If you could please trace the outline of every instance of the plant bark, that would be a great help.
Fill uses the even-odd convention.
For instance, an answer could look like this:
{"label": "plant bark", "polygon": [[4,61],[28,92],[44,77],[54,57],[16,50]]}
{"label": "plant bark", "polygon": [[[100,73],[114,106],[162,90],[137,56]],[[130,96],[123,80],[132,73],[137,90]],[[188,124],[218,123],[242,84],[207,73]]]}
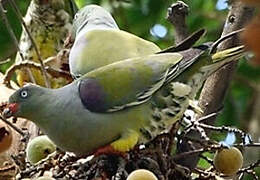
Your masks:
{"label": "plant bark", "polygon": [[[232,79],[234,72],[236,68],[237,62],[231,62],[213,74],[207,79],[200,95],[199,101],[199,105],[202,109],[204,113],[201,115],[204,116],[217,111],[223,106],[224,99],[227,91]],[[231,8],[227,17],[225,25],[223,30],[222,35],[223,36],[233,31],[243,28],[247,22],[249,22],[253,16],[254,8],[248,6],[237,0],[232,2]],[[218,51],[222,50],[239,45],[240,43],[239,38],[235,36],[227,40],[220,44]],[[216,117],[209,118],[207,121],[208,124],[214,124]]]}

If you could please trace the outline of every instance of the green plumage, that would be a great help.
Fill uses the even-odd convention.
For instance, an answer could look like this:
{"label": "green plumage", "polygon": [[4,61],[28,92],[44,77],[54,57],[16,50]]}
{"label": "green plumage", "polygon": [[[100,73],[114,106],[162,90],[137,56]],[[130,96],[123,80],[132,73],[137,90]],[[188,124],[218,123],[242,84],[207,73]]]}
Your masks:
{"label": "green plumage", "polygon": [[[200,55],[204,50],[199,49],[194,57],[187,55],[185,51],[174,53],[154,55],[147,56],[114,63],[90,72],[74,82],[62,88],[53,90],[32,85],[22,88],[14,93],[9,99],[9,103],[17,104],[17,109],[10,108],[5,110],[4,114],[7,118],[12,115],[16,117],[23,117],[33,121],[44,131],[56,145],[67,151],[72,151],[79,155],[84,155],[90,153],[103,146],[110,145],[116,150],[125,152],[129,150],[138,143],[145,143],[164,131],[169,129],[173,123],[181,118],[189,103],[189,99],[193,97],[209,75],[225,64],[236,59],[243,55],[243,47],[237,47],[215,55]],[[141,93],[145,98],[138,99]],[[218,59],[221,53],[222,60]],[[185,76],[187,72],[190,76]],[[104,103],[106,107],[102,107]]]}
{"label": "green plumage", "polygon": [[[166,79],[168,71],[182,59],[181,55],[177,53],[168,53],[164,54],[146,56],[139,58],[135,58],[123,61],[116,64],[109,65],[104,67],[88,73],[86,77],[90,78],[92,77],[96,79],[100,84],[103,88],[107,95],[105,101],[108,105],[106,111],[112,111],[129,106],[134,103],[137,105],[142,103],[150,98],[150,94],[152,94],[156,91],[162,86]],[[180,69],[178,73],[182,72]]]}
{"label": "green plumage", "polygon": [[112,63],[130,58],[138,57],[153,54],[160,51],[160,48],[155,44],[149,41],[143,39],[130,33],[120,30],[117,25],[112,16],[106,10],[99,6],[95,5],[88,5],[81,9],[77,14],[73,24],[73,38],[75,38],[75,41],[71,50],[69,59],[70,71],[72,75],[76,77],[80,77],[85,74],[95,69]]}

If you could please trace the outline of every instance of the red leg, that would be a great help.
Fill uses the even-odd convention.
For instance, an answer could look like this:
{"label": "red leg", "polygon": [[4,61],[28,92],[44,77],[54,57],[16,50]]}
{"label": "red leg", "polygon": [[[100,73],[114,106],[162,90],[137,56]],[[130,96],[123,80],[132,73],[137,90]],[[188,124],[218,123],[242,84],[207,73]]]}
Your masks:
{"label": "red leg", "polygon": [[94,154],[94,156],[98,156],[103,154],[106,155],[117,155],[121,156],[125,158],[126,157],[126,153],[115,150],[111,145],[108,145],[97,149]]}

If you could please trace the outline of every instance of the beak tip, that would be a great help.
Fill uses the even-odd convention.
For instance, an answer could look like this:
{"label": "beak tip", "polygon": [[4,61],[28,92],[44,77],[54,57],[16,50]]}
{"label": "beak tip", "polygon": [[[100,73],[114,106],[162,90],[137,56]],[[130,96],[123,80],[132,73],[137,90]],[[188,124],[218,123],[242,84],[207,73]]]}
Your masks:
{"label": "beak tip", "polygon": [[3,110],[2,115],[4,118],[10,118],[11,117],[17,112],[18,108],[18,104],[16,103],[11,103]]}
{"label": "beak tip", "polygon": [[5,108],[2,114],[4,118],[8,118],[12,116],[12,112],[9,108]]}

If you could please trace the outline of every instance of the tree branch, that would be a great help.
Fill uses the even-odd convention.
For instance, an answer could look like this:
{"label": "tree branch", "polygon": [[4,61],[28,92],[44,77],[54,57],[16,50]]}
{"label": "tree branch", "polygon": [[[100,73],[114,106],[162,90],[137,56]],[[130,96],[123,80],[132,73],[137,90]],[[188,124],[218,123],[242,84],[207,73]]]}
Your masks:
{"label": "tree branch", "polygon": [[[231,81],[237,62],[232,62],[227,65],[216,72],[207,79],[201,93],[199,100],[199,105],[204,112],[201,116],[204,116],[213,112],[216,112],[219,108],[223,106],[224,98]],[[248,6],[239,1],[233,1],[232,5],[225,24],[222,35],[223,36],[233,31],[243,28],[247,21],[248,23],[253,16],[254,8]],[[226,41],[220,44],[218,51],[239,45],[239,39],[235,36]],[[212,117],[207,120],[207,124],[213,124],[216,118],[217,117]]]}
{"label": "tree branch", "polygon": [[186,16],[188,15],[189,9],[188,5],[181,1],[177,1],[177,2],[172,4],[168,9],[167,19],[172,23],[175,28],[175,43],[176,45],[180,43],[183,40],[188,37],[188,29],[186,23]]}
{"label": "tree branch", "polygon": [[34,48],[39,61],[41,66],[41,70],[45,83],[46,87],[49,88],[50,88],[50,83],[48,78],[47,73],[44,67],[43,61],[38,48],[35,41],[31,35],[31,34],[28,28],[27,27],[26,23],[24,21],[21,13],[19,9],[14,1],[15,0],[11,0],[9,1],[11,5],[15,10],[15,14],[16,13],[20,21],[24,28],[24,29],[28,35],[29,38]]}

